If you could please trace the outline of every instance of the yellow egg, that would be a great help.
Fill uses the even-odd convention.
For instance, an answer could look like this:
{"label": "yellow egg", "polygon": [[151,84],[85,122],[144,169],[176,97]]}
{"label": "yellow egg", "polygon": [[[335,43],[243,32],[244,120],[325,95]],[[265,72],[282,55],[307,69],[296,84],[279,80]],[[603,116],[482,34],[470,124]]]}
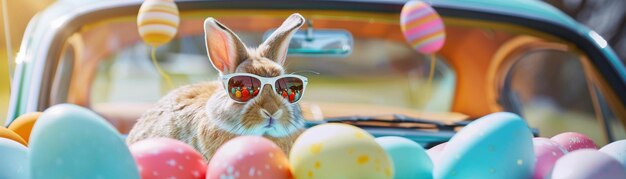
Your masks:
{"label": "yellow egg", "polygon": [[393,165],[389,157],[384,150],[375,140],[375,138],[362,129],[346,124],[324,124],[313,127],[301,134],[295,142],[291,150],[289,159],[292,166],[292,171],[295,178],[357,178],[361,179],[374,178],[393,178]]}
{"label": "yellow egg", "polygon": [[151,46],[157,46],[169,42],[176,34],[180,20],[179,17],[179,12],[177,7],[173,0],[146,0],[141,6],[137,18],[137,23],[139,32],[143,40]]}
{"label": "yellow egg", "polygon": [[17,142],[25,146],[27,146],[27,144],[25,140],[17,134],[11,130],[8,129],[0,126],[0,138],[6,138]]}
{"label": "yellow egg", "polygon": [[21,115],[12,122],[8,128],[17,134],[28,143],[29,141],[31,131],[36,121],[39,117],[41,114],[41,112],[30,112],[32,113],[28,113]]}

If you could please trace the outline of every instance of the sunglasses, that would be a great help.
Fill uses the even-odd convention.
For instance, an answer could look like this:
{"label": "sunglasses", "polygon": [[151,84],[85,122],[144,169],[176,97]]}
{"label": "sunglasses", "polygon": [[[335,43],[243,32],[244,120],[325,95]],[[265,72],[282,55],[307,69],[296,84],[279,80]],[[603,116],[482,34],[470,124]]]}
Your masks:
{"label": "sunglasses", "polygon": [[220,78],[231,99],[243,103],[247,102],[256,97],[263,89],[266,84],[270,84],[274,92],[287,100],[291,103],[295,103],[299,101],[303,95],[307,82],[307,78],[303,76],[292,74],[287,74],[274,77],[262,77],[257,75],[246,73],[234,73],[221,76]]}

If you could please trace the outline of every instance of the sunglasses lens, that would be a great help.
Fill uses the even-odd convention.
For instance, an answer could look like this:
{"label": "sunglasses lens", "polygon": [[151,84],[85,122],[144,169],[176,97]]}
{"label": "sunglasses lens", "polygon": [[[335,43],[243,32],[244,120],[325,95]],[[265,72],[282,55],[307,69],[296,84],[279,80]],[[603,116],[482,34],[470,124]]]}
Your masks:
{"label": "sunglasses lens", "polygon": [[302,96],[304,88],[302,80],[298,78],[292,77],[285,77],[276,81],[275,88],[277,93],[282,96],[290,102],[293,103],[299,101],[299,100]]}
{"label": "sunglasses lens", "polygon": [[260,80],[256,78],[248,76],[234,76],[229,79],[228,84],[228,88],[229,96],[236,101],[242,102],[246,102],[255,97],[259,94],[260,90],[261,84]]}

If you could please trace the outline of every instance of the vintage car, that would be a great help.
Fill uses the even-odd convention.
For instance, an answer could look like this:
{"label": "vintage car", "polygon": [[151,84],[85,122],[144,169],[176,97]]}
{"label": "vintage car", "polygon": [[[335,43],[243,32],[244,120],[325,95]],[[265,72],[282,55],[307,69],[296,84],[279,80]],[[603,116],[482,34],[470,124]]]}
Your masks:
{"label": "vintage car", "polygon": [[[405,136],[427,147],[447,141],[461,127],[482,116],[499,111],[513,112],[523,117],[539,136],[551,136],[566,131],[575,131],[588,135],[600,145],[626,137],[626,68],[600,35],[570,18],[558,10],[540,1],[442,0],[428,1],[442,17],[445,25],[446,39],[443,48],[436,53],[436,67],[432,89],[426,84],[431,58],[417,52],[404,40],[398,19],[405,0],[322,0],[318,1],[252,0],[176,0],[180,13],[180,25],[175,39],[156,50],[157,61],[173,79],[174,87],[204,81],[215,80],[218,76],[207,57],[202,24],[205,18],[214,17],[237,33],[250,46],[257,46],[272,28],[276,28],[291,13],[301,13],[307,20],[307,25],[302,27],[302,32],[312,32],[312,37],[327,38],[330,42],[290,48],[287,63],[288,70],[308,77],[309,85],[300,105],[309,126],[329,122],[341,122],[360,126],[375,136]],[[5,125],[9,125],[15,118],[27,112],[42,111],[55,104],[70,103],[86,107],[103,116],[122,133],[127,133],[138,118],[172,88],[162,80],[150,60],[150,47],[139,36],[136,19],[142,0],[108,1],[60,0],[33,18],[28,25],[17,57],[9,111]]]}

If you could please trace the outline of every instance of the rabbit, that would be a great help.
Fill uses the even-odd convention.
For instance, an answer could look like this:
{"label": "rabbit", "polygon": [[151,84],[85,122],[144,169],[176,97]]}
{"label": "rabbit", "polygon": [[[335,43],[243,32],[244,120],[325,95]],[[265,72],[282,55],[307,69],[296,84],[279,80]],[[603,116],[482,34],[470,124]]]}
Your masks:
{"label": "rabbit", "polygon": [[[159,100],[155,106],[144,113],[130,131],[126,141],[130,145],[144,139],[158,137],[167,137],[182,141],[194,147],[208,160],[222,144],[235,137],[242,135],[261,135],[273,141],[287,154],[295,140],[304,130],[304,119],[299,105],[290,103],[277,94],[266,84],[258,96],[245,103],[238,103],[230,98],[222,83],[219,81],[205,82],[183,86],[173,90]],[[222,75],[233,73],[249,73],[264,77],[274,77],[285,73],[284,65],[286,58],[288,45],[292,36],[303,24],[305,20],[300,14],[296,13],[288,17],[278,29],[264,42],[255,49],[246,47],[237,35],[216,20],[210,17],[204,21],[205,37],[208,55],[213,66]],[[275,128],[259,130],[268,124],[268,120],[275,120]]]}

